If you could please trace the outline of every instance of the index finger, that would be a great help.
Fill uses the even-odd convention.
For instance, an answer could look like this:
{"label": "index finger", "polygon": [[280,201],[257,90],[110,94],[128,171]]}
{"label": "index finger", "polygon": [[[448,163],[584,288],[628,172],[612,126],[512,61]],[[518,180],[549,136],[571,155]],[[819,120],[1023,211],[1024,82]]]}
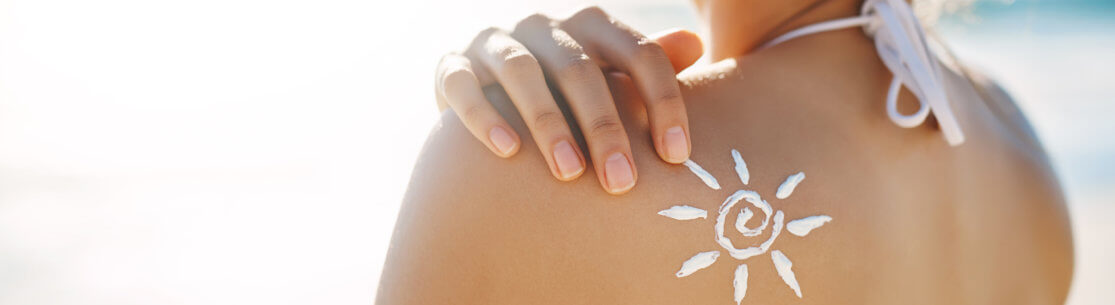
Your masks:
{"label": "index finger", "polygon": [[657,152],[662,159],[671,163],[681,163],[689,158],[691,148],[687,113],[673,66],[662,47],[631,28],[611,18],[598,8],[591,7],[579,12],[561,23],[561,27],[582,45],[591,56],[601,58],[630,75],[645,100],[651,131]]}

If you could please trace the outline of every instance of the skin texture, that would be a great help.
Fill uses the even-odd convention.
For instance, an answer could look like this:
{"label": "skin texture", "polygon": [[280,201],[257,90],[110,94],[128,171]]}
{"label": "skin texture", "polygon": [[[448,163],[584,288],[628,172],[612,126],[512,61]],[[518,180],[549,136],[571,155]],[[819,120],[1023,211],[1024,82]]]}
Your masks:
{"label": "skin texture", "polygon": [[[791,261],[805,298],[799,299],[779,278],[768,253],[746,260],[750,274],[747,304],[1063,304],[1072,275],[1072,240],[1064,199],[1044,152],[1018,110],[1003,91],[981,77],[950,66],[944,70],[950,100],[968,141],[959,147],[949,147],[931,119],[916,128],[900,129],[886,118],[883,102],[890,74],[875,55],[872,41],[854,29],[807,36],[740,58],[726,60],[684,76],[682,90],[690,110],[695,160],[719,180],[723,190],[710,190],[684,167],[657,161],[650,138],[632,137],[632,149],[640,170],[640,184],[622,197],[599,192],[593,177],[565,183],[539,178],[549,171],[529,142],[522,146],[526,153],[500,160],[475,141],[453,113],[444,113],[416,166],[399,218],[378,292],[377,304],[733,304],[732,274],[740,262],[724,254],[711,266],[682,279],[674,276],[683,261],[702,251],[722,250],[713,239],[713,219],[678,221],[655,214],[674,205],[685,204],[708,210],[712,219],[724,198],[739,188],[755,190],[791,220],[824,213],[834,220],[803,238],[783,233],[770,249],[782,251]],[[608,75],[609,84],[629,134],[645,134],[648,128],[638,91],[623,75]],[[499,88],[489,88],[486,95],[520,133],[526,129]],[[774,199],[774,191],[786,177],[800,170],[808,176],[787,200]],[[751,184],[743,187],[735,177],[729,149],[740,149],[751,171]],[[768,237],[769,229],[755,239],[729,234],[737,246],[754,245]],[[899,101],[904,114],[915,110],[912,95],[905,91]],[[728,216],[731,229],[737,210]]]}

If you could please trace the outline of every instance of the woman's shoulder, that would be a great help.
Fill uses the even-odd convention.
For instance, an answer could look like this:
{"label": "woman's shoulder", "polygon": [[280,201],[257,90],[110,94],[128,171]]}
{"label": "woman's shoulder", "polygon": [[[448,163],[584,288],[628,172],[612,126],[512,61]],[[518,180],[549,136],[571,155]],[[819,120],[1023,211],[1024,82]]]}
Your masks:
{"label": "woman's shoulder", "polygon": [[[746,265],[746,303],[779,303],[797,299],[796,286],[807,303],[943,303],[1004,296],[995,289],[1025,289],[1051,300],[1063,297],[1060,285],[1067,283],[1063,252],[1026,253],[1024,249],[1064,249],[1064,233],[1042,233],[1041,238],[1024,237],[1009,228],[1028,228],[1030,216],[1048,212],[1056,219],[1063,212],[1040,204],[1019,188],[1044,182],[1034,181],[990,186],[981,179],[1006,177],[1011,166],[1031,165],[988,161],[986,153],[955,153],[932,127],[905,129],[895,127],[880,110],[889,76],[884,70],[842,76],[830,58],[747,58],[715,65],[691,75],[683,92],[687,101],[694,146],[691,160],[716,180],[715,189],[686,166],[666,164],[657,157],[648,138],[631,138],[639,182],[629,194],[614,197],[601,190],[593,174],[565,183],[551,177],[535,145],[525,136],[522,151],[507,160],[496,157],[475,141],[453,113],[444,113],[416,165],[393,238],[378,297],[382,304],[475,303],[638,303],[643,304],[724,303],[735,301],[741,267]],[[609,74],[608,81],[629,135],[648,134],[639,96],[627,77]],[[499,88],[487,88],[488,97],[520,134],[528,134],[508,99]],[[963,289],[1006,274],[986,291],[972,292]],[[980,162],[996,166],[977,172],[968,166]],[[1037,280],[1031,273],[1037,265],[1047,277]],[[767,222],[761,234],[742,234]],[[783,185],[802,176],[791,192]],[[1042,223],[1043,228],[1063,229],[1055,223]],[[745,164],[747,176],[736,168]]]}
{"label": "woman's shoulder", "polygon": [[[889,265],[915,262],[911,257],[873,266],[866,262],[896,254],[897,247],[884,245],[898,230],[880,230],[882,220],[898,227],[898,218],[884,215],[889,208],[871,207],[882,203],[885,172],[878,168],[861,166],[873,155],[870,147],[846,144],[860,136],[850,129],[783,108],[778,103],[757,101],[767,92],[759,90],[736,96],[744,106],[730,105],[692,89],[685,92],[690,108],[694,148],[692,160],[718,182],[715,190],[685,166],[666,164],[657,158],[649,139],[631,139],[639,182],[630,193],[618,197],[603,192],[592,174],[567,183],[553,179],[529,137],[524,137],[523,149],[513,158],[499,159],[470,137],[453,113],[446,113],[428,141],[416,167],[397,224],[378,297],[383,304],[413,304],[437,302],[563,304],[577,303],[654,304],[703,303],[713,304],[733,302],[739,266],[747,265],[746,300],[756,303],[783,302],[798,298],[786,279],[791,277],[806,299],[862,303],[865,292],[879,281],[843,281],[848,276],[869,277],[865,270],[893,271]],[[629,134],[647,134],[645,118],[640,114],[641,100],[625,76],[608,77]],[[725,201],[741,191],[758,196],[760,204],[741,199],[725,210],[723,234],[736,250],[730,251],[716,238],[716,224]],[[488,91],[490,98],[520,133],[528,134],[505,96],[496,88]],[[809,218],[832,221],[811,232],[790,232],[789,223]],[[754,228],[767,224],[759,236],[744,236],[736,223],[746,207],[754,216],[745,226]],[[805,177],[787,198],[777,196],[784,182],[800,172]],[[675,205],[704,216],[696,218],[662,216]],[[716,252],[717,259],[703,269],[693,269],[710,258],[699,258],[699,253]],[[745,182],[736,168],[745,164],[748,174]],[[753,257],[731,252],[756,252]],[[679,271],[695,271],[680,278]]]}
{"label": "woman's shoulder", "polygon": [[[753,127],[732,127],[734,114],[714,113],[696,96],[686,96],[691,101],[694,150],[692,159],[718,180],[719,189],[712,189],[685,166],[668,164],[657,158],[649,139],[632,138],[632,148],[638,171],[638,184],[627,195],[613,196],[601,190],[595,176],[589,174],[569,183],[553,179],[529,137],[524,137],[523,149],[516,156],[504,160],[489,153],[469,135],[453,113],[444,113],[438,127],[432,132],[415,169],[397,225],[378,297],[385,305],[453,300],[468,303],[638,303],[642,304],[725,303],[733,301],[732,280],[742,261],[734,258],[714,240],[714,223],[721,204],[738,190],[753,191],[771,204],[768,212],[743,201],[732,210],[731,222],[747,204],[756,216],[747,224],[755,228],[765,217],[769,223],[762,236],[747,238],[730,228],[727,234],[740,249],[760,245],[769,238],[773,245],[751,260],[749,301],[773,301],[797,298],[777,272],[769,250],[781,250],[803,273],[797,277],[807,291],[837,278],[848,265],[834,264],[832,254],[816,255],[821,249],[834,249],[858,228],[845,212],[858,203],[844,194],[826,194],[824,185],[831,185],[838,167],[816,168],[825,147],[836,143],[831,139],[797,144],[769,139],[770,134],[797,139],[794,129],[783,126],[762,127],[760,123],[777,121],[778,117],[754,115]],[[641,102],[628,78],[614,75],[608,77],[629,134],[647,134],[645,117],[640,114]],[[825,214],[847,224],[818,230],[806,238],[794,236],[783,227],[792,220]],[[676,276],[686,261],[701,252],[719,251],[719,262],[684,278]],[[520,133],[529,134],[498,87],[487,91],[489,98]],[[777,200],[776,190],[790,176],[804,170],[806,177],[789,199]],[[704,211],[705,217],[680,221],[659,214],[675,206],[687,206]],[[749,182],[740,180],[732,150],[736,150],[749,168]],[[773,239],[774,213],[780,213],[781,237]],[[851,203],[839,208],[834,205],[843,199]]]}

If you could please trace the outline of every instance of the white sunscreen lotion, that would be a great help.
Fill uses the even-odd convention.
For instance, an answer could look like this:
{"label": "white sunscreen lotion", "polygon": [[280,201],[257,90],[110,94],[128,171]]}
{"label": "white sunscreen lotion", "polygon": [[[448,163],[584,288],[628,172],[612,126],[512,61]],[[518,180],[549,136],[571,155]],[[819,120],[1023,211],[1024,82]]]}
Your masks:
{"label": "white sunscreen lotion", "polygon": [[742,264],[737,267],[735,273],[735,277],[733,281],[734,291],[734,299],[739,305],[745,296],[747,288],[748,272],[748,267],[746,264]]}
{"label": "white sunscreen lotion", "polygon": [[776,192],[776,197],[779,199],[784,199],[789,197],[792,193],[798,184],[805,178],[805,174],[803,172],[799,172],[795,174],[788,177],[779,187]]}
{"label": "white sunscreen lotion", "polygon": [[744,208],[741,213],[737,217],[737,219],[735,223],[735,227],[737,231],[746,236],[752,230],[746,227],[746,223],[753,217],[754,213],[748,208]]}
{"label": "white sunscreen lotion", "polygon": [[707,213],[705,210],[686,205],[680,205],[678,206],[674,206],[668,209],[664,210],[658,212],[659,215],[665,216],[673,219],[680,220],[690,220],[700,218],[707,218]]}
{"label": "white sunscreen lotion", "polygon": [[816,216],[811,216],[791,221],[786,225],[786,229],[791,233],[798,236],[805,236],[814,229],[819,227],[832,220],[832,218],[826,215],[818,215]]}
{"label": "white sunscreen lotion", "polygon": [[[754,229],[748,229],[748,231],[739,231],[745,236],[751,237],[760,235],[762,232],[768,225],[771,216],[773,212],[770,204],[764,200],[763,201],[757,193],[751,192],[746,194],[743,198],[754,206],[760,209],[764,214],[764,218],[760,226]],[[737,222],[737,229],[739,229],[741,225]],[[742,226],[746,229],[746,221]]]}
{"label": "white sunscreen lotion", "polygon": [[732,148],[731,153],[732,157],[735,163],[735,167],[734,168],[739,178],[744,185],[748,185],[750,176],[745,162],[738,151]]}
{"label": "white sunscreen lotion", "polygon": [[688,169],[696,175],[709,187],[715,190],[719,190],[721,188],[714,176],[713,176],[701,167],[696,163],[691,160],[686,160],[683,164],[688,167]]}
{"label": "white sunscreen lotion", "polygon": [[701,269],[703,269],[711,265],[716,261],[720,254],[719,251],[711,251],[707,252],[702,252],[695,255],[683,263],[682,267],[676,274],[677,277],[685,277]]}
{"label": "white sunscreen lotion", "polygon": [[[790,234],[802,237],[832,221],[832,217],[825,215],[810,216],[794,220],[788,220],[783,210],[777,210],[753,190],[739,189],[726,198],[716,211],[718,214],[713,225],[715,241],[731,259],[743,261],[758,256],[770,253],[774,269],[783,282],[791,289],[797,297],[802,298],[802,292],[793,269],[793,263],[784,253],[773,246],[784,229]],[[720,251],[699,252],[685,260],[676,274],[677,278],[687,277],[714,264],[721,255]],[[735,231],[746,237],[760,236],[767,227],[771,228],[770,236],[763,241],[754,240],[748,241],[749,247],[737,248],[731,239],[725,235],[728,218],[740,202],[748,202],[740,207],[734,223]],[[684,221],[709,218],[707,210],[687,205],[676,205],[657,213],[672,219]],[[749,266],[739,261],[732,280],[733,298],[737,305],[741,305],[747,293],[749,277]],[[785,178],[773,194],[779,199],[785,199],[792,195],[795,189],[805,178],[804,172],[797,172]],[[721,189],[717,179],[699,165],[691,160],[686,160],[683,164],[709,187],[715,190]],[[735,165],[734,169],[743,185],[749,184],[750,176],[748,168],[739,151],[732,149],[731,154]],[[757,222],[757,227],[752,228],[747,225],[752,221]],[[763,214],[760,222],[756,219],[759,213]]]}
{"label": "white sunscreen lotion", "polygon": [[800,298],[802,297],[801,289],[792,270],[792,262],[779,250],[771,250],[771,256],[777,272],[783,280],[790,288],[794,290],[795,294]]}

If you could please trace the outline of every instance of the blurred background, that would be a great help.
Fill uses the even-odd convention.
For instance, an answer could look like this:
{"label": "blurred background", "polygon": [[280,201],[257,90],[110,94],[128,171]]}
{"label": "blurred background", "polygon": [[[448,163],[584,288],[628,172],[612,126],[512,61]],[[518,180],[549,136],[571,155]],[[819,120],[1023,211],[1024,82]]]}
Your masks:
{"label": "blurred background", "polygon": [[[682,0],[521,1],[511,0],[447,1],[271,1],[255,0],[133,1],[0,0],[0,304],[370,304],[412,164],[437,116],[432,88],[434,67],[441,53],[462,48],[476,32],[490,25],[508,26],[535,11],[562,16],[586,4],[598,4],[645,34],[676,26],[700,32],[695,12]],[[1070,304],[1110,304],[1115,280],[1115,142],[1115,24],[1115,3],[1105,0],[979,1],[939,20],[938,32],[965,63],[981,68],[1014,94],[1047,146],[1069,198],[1076,241],[1077,266]]]}

